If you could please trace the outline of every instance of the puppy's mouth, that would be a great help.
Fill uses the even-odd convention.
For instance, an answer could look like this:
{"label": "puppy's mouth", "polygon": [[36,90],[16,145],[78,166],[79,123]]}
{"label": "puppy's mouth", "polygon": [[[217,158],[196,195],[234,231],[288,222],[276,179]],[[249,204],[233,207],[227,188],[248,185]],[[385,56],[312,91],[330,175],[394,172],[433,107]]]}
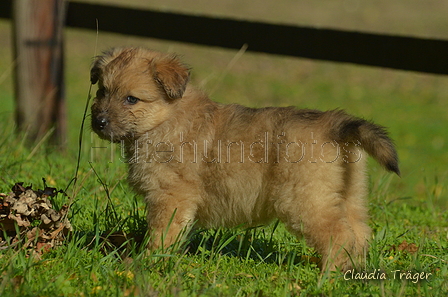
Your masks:
{"label": "puppy's mouth", "polygon": [[93,116],[92,114],[92,118],[91,125],[92,129],[101,139],[108,140],[114,142],[126,141],[134,138],[133,135],[129,135],[123,131],[119,131],[122,129],[117,129],[117,127],[113,127],[113,125],[106,116],[98,115],[100,116]]}

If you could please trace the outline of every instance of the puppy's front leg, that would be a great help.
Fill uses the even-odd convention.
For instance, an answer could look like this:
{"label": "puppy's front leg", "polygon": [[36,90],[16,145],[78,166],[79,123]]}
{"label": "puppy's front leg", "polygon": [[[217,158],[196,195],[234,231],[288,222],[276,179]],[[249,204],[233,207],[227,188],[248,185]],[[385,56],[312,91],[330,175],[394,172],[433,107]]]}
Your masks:
{"label": "puppy's front leg", "polygon": [[166,249],[183,239],[187,235],[190,228],[194,221],[196,209],[194,205],[187,203],[179,197],[173,197],[169,195],[164,195],[155,199],[152,197],[147,197],[147,219],[150,237],[150,241],[148,245],[149,250],[152,251],[156,250],[160,248]]}

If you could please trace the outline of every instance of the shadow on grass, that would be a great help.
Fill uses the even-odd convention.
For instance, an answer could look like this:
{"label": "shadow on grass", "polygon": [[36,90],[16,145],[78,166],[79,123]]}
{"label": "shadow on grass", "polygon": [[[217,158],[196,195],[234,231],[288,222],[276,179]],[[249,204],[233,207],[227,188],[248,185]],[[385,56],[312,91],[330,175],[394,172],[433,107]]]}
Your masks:
{"label": "shadow on grass", "polygon": [[[277,238],[274,238],[273,234],[278,225],[278,221],[268,233],[264,228],[258,228],[258,227],[243,229],[236,228],[232,229],[226,229],[222,228],[209,230],[201,229],[193,230],[185,240],[176,244],[171,248],[167,250],[156,251],[152,255],[156,257],[169,257],[174,254],[192,256],[198,257],[205,261],[210,261],[220,257],[235,257],[245,261],[252,260],[267,263],[300,265],[309,264],[317,264],[320,260],[315,253],[307,251],[300,243],[292,243],[286,246],[279,242]],[[99,247],[104,254],[116,253],[123,258],[136,256],[145,253],[149,238],[141,231],[133,232],[127,234],[121,231],[110,232],[106,232],[99,234],[89,234],[86,238],[85,245],[89,247]]]}

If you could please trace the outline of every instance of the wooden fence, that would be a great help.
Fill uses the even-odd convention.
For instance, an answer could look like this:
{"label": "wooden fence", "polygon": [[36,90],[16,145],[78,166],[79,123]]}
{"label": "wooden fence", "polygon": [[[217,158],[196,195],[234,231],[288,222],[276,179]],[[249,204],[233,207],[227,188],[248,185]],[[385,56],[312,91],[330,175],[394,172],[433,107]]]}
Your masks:
{"label": "wooden fence", "polygon": [[[294,26],[221,18],[128,8],[109,5],[91,4],[72,1],[68,5],[66,20],[66,26],[76,28],[96,30],[98,21],[100,31],[104,31],[132,35],[235,49],[241,48],[244,44],[248,44],[248,51],[260,52],[321,60],[352,63],[366,65],[439,74],[448,74],[448,40],[442,40],[375,34],[298,26]],[[0,18],[10,18],[12,0],[0,0]]]}
{"label": "wooden fence", "polygon": [[51,135],[53,142],[63,146],[65,142],[65,111],[64,100],[62,34],[63,26],[93,30],[103,31],[235,49],[239,49],[246,44],[248,51],[340,62],[350,63],[438,74],[448,74],[448,40],[441,40],[385,35],[286,25],[156,11],[135,9],[115,6],[57,0],[0,0],[0,18],[12,18],[14,6],[14,31],[16,114],[16,121],[18,129],[26,132],[31,142],[39,141],[47,135]]}

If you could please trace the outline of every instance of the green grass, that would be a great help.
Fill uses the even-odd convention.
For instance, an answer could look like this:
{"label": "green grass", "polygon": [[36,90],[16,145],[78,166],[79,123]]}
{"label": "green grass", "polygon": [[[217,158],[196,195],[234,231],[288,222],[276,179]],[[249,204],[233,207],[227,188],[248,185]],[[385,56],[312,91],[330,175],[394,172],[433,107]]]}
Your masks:
{"label": "green grass", "polygon": [[[123,231],[129,234],[144,233],[144,206],[123,181],[124,164],[107,163],[109,156],[97,156],[92,165],[98,175],[83,160],[77,185],[66,192],[72,197],[56,196],[58,204],[74,201],[70,218],[75,231],[62,246],[43,255],[41,259],[32,258],[24,249],[2,250],[0,258],[0,296],[289,296],[293,295],[310,296],[317,295],[336,296],[443,296],[448,292],[447,243],[446,239],[448,212],[438,206],[444,186],[436,180],[425,180],[426,197],[402,197],[402,191],[393,186],[394,175],[374,173],[376,180],[371,181],[370,207],[371,211],[370,224],[375,231],[364,272],[384,272],[387,280],[354,280],[350,274],[321,275],[312,258],[318,255],[301,240],[293,237],[279,224],[251,229],[197,230],[181,253],[161,253],[147,256],[142,248],[131,240],[121,249],[111,246],[100,237],[106,231]],[[43,176],[51,186],[64,187],[73,176],[76,163],[74,155],[51,150],[46,146],[28,148],[23,146],[21,136],[5,132],[1,137],[6,141],[0,146],[1,166],[5,173],[2,178],[3,190],[16,181],[25,181],[39,187]],[[394,248],[404,241],[418,245],[418,252],[414,254]],[[429,278],[413,283],[414,279],[400,279],[400,272],[405,272],[404,278],[423,272],[430,274]],[[89,154],[84,152],[83,159],[89,158]]]}
{"label": "green grass", "polygon": [[[374,231],[364,272],[385,272],[386,280],[356,280],[344,274],[321,275],[314,259],[319,256],[300,239],[296,239],[287,232],[281,223],[252,229],[197,230],[181,253],[161,253],[150,256],[131,239],[120,248],[112,246],[102,238],[104,232],[118,231],[141,236],[145,231],[145,207],[141,197],[136,196],[126,183],[126,165],[119,161],[117,149],[91,135],[89,127],[85,129],[77,182],[67,189],[68,198],[60,194],[55,198],[58,205],[71,202],[70,220],[75,231],[62,246],[43,255],[41,259],[30,257],[24,249],[0,249],[0,296],[321,296],[448,296],[448,196],[447,187],[448,169],[447,104],[448,82],[447,77],[246,53],[228,70],[228,66],[236,53],[232,51],[99,33],[100,50],[117,45],[143,45],[159,50],[180,52],[193,68],[193,83],[212,93],[213,100],[229,103],[234,102],[256,107],[294,105],[300,107],[324,109],[344,108],[349,112],[366,118],[388,127],[398,147],[402,178],[385,173],[373,160],[369,165],[370,183],[369,205],[371,217],[369,224]],[[79,128],[89,86],[89,69],[95,50],[95,34],[83,31],[67,30],[66,72],[69,138],[67,151],[60,151],[45,144],[24,145],[24,136],[14,133],[13,102],[9,25],[2,21],[0,25],[0,37],[6,44],[0,51],[0,192],[8,192],[14,183],[22,181],[37,188],[42,186],[42,178],[46,179],[48,185],[65,190],[74,176],[77,162]],[[437,31],[441,19],[434,17],[434,23],[419,27],[419,34],[427,34],[426,29],[432,27],[434,36],[447,36],[444,27]],[[411,280],[400,279],[398,271],[414,276],[418,272],[431,273],[430,278],[415,283]],[[415,254],[397,248],[404,241],[419,248]],[[412,7],[426,20],[429,14],[412,0]],[[358,19],[344,18],[343,27],[355,26],[351,22],[363,22]],[[324,24],[336,17],[325,10]],[[443,6],[434,10],[436,15],[443,14]],[[239,13],[252,11],[243,5]],[[310,12],[321,11],[310,4]],[[263,14],[260,7],[253,18]],[[312,19],[307,12],[296,12]],[[398,17],[414,16],[403,12]],[[365,15],[370,21],[375,13]],[[386,21],[377,28],[383,31]],[[282,19],[272,14],[271,20]],[[190,10],[200,11],[199,5]],[[407,27],[403,26],[398,32],[404,32]],[[103,146],[108,149],[91,148]]]}

